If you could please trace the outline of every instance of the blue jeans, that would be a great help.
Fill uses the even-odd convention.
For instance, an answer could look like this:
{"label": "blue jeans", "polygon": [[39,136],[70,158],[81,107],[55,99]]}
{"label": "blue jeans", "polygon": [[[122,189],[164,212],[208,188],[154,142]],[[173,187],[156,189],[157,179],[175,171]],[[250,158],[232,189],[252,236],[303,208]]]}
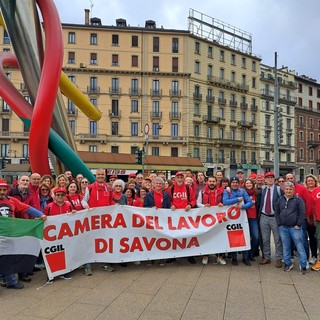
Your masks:
{"label": "blue jeans", "polygon": [[284,261],[285,265],[291,265],[291,241],[292,239],[294,243],[297,250],[298,255],[300,262],[301,267],[306,267],[307,263],[307,259],[306,252],[304,246],[304,242],[303,237],[304,237],[302,228],[296,229],[293,227],[288,227],[280,226],[279,229],[280,236],[282,241],[283,249],[283,253]]}
{"label": "blue jeans", "polygon": [[6,283],[7,286],[14,285],[18,282],[17,281],[16,274],[9,274],[3,275],[5,274],[0,274],[0,279],[5,279]]}
{"label": "blue jeans", "polygon": [[256,218],[248,218],[249,227],[250,231],[251,243],[251,249],[249,253],[249,256],[253,258],[254,254],[258,248],[259,244],[259,226],[258,219]]}

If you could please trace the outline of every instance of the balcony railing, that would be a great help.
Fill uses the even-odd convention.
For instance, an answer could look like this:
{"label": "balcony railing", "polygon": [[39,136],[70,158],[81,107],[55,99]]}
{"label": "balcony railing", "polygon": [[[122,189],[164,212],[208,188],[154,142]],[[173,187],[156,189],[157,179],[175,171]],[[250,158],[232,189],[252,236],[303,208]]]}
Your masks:
{"label": "balcony railing", "polygon": [[251,105],[251,111],[256,112],[258,111],[258,106],[254,104],[255,105]]}
{"label": "balcony railing", "polygon": [[225,106],[226,104],[226,99],[222,98],[219,98],[218,100],[218,104],[221,106]]}
{"label": "balcony railing", "polygon": [[141,89],[139,89],[133,88],[135,89],[130,88],[129,91],[129,95],[132,96],[140,96],[141,94]]}
{"label": "balcony railing", "polygon": [[225,158],[223,157],[221,157],[217,159],[218,163],[225,163]]}
{"label": "balcony railing", "polygon": [[162,95],[162,90],[155,90],[151,89],[150,91],[150,95],[153,97],[161,97]]}
{"label": "balcony railing", "polygon": [[117,96],[121,95],[121,90],[122,92],[121,88],[117,87],[109,87],[109,94],[112,95],[117,95]]}
{"label": "balcony railing", "polygon": [[181,96],[181,90],[169,90],[169,94],[171,98],[180,98]]}
{"label": "balcony railing", "polygon": [[222,78],[215,77],[210,75],[208,75],[207,78],[208,81],[213,83],[216,84],[225,86],[229,88],[233,88],[237,90],[243,91],[247,91],[249,90],[249,86],[245,84],[239,83]]}
{"label": "balcony railing", "polygon": [[95,87],[87,86],[87,94],[98,95],[100,94],[100,87],[98,86]]}
{"label": "balcony railing", "polygon": [[196,93],[193,93],[193,99],[197,101],[202,101],[202,94],[198,93],[194,92]]}
{"label": "balcony railing", "polygon": [[75,109],[69,109],[69,108],[65,111],[67,111],[67,115],[73,117],[71,116],[76,117],[78,114],[78,109],[74,108]]}
{"label": "balcony railing", "polygon": [[231,100],[229,101],[230,107],[237,107],[237,101]]}
{"label": "balcony railing", "polygon": [[242,121],[238,121],[238,125],[244,127],[249,127],[249,128],[253,127],[254,123],[252,122],[244,121],[240,120]]}
{"label": "balcony railing", "polygon": [[180,120],[181,118],[181,112],[169,112],[169,116],[170,120]]}
{"label": "balcony railing", "polygon": [[0,131],[0,138],[3,139],[11,139],[13,141],[24,140],[28,140],[29,138],[29,132],[20,132],[4,131]]}
{"label": "balcony railing", "polygon": [[75,137],[75,139],[81,143],[85,143],[86,141],[91,142],[89,141],[95,142],[99,141],[104,144],[107,140],[107,135],[105,134],[77,134]]}
{"label": "balcony railing", "polygon": [[208,96],[207,94],[206,98],[206,102],[210,104],[214,104],[215,100],[216,99],[212,96]]}
{"label": "balcony railing", "polygon": [[260,92],[261,95],[266,97],[273,98],[274,96],[274,92],[271,90],[261,89]]}
{"label": "balcony railing", "polygon": [[150,114],[151,119],[162,119],[162,112],[155,112],[151,111]]}
{"label": "balcony railing", "polygon": [[247,110],[248,106],[248,104],[244,102],[241,102],[240,104],[240,108],[244,110]]}
{"label": "balcony railing", "polygon": [[203,117],[202,115],[203,122],[209,122],[216,123],[220,123],[221,118],[220,117],[212,116],[204,115]]}
{"label": "balcony railing", "polygon": [[117,110],[109,110],[109,117],[112,118],[120,118],[121,116],[121,111]]}
{"label": "balcony railing", "polygon": [[11,115],[12,113],[12,112],[11,108],[4,108],[0,109],[0,114],[3,115]]}

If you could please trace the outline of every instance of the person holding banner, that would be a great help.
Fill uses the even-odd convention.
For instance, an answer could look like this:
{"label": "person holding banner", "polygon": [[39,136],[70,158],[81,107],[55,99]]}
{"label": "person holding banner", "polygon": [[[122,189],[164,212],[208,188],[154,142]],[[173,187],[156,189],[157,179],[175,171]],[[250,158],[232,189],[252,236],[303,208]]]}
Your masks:
{"label": "person holding banner", "polygon": [[146,196],[148,192],[148,190],[144,187],[140,187],[138,191],[137,192],[137,196],[133,203],[133,206],[138,207],[144,207],[144,203]]}
{"label": "person holding banner", "polygon": [[[221,207],[223,206],[222,199],[223,191],[224,189],[217,186],[217,179],[212,176],[208,178],[207,185],[204,189],[200,191],[197,200],[197,206],[198,208],[205,207],[217,206]],[[221,263],[219,264],[225,265],[226,263],[222,256],[218,254],[217,257],[216,264]],[[209,256],[207,255],[202,257],[202,264],[208,264]]]}
{"label": "person holding banner", "polygon": [[[11,218],[15,218],[18,214],[26,214],[32,216],[30,217],[39,218],[45,221],[47,217],[40,211],[29,205],[24,203],[13,197],[7,196],[8,191],[10,187],[4,180],[0,180],[0,204],[1,208],[0,212],[0,216]],[[15,274],[11,273],[6,273],[6,266],[1,265],[2,274],[0,274],[0,278],[5,286],[9,289],[21,289],[25,286],[18,282]],[[18,265],[16,261],[17,266],[8,265],[8,270],[16,269],[19,272],[23,271],[19,265]],[[29,265],[32,271],[35,261]],[[27,268],[24,271],[28,271],[28,267],[24,265],[23,268]]]}
{"label": "person holding banner", "polygon": [[[252,207],[253,203],[247,192],[243,189],[239,187],[239,185],[240,181],[238,177],[231,177],[230,180],[231,189],[229,190],[224,190],[223,195],[223,204],[226,205],[236,205],[239,209],[246,210],[251,207]],[[249,251],[242,251],[243,263],[247,266],[251,266],[251,264],[249,260]],[[237,256],[237,252],[233,252],[231,253],[232,259],[232,265],[234,266],[238,266]]]}

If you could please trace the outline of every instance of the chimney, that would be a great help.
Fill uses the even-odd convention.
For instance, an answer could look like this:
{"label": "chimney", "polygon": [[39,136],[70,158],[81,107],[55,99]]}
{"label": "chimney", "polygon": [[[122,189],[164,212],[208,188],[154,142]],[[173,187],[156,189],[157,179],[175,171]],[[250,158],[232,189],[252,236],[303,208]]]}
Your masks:
{"label": "chimney", "polygon": [[89,18],[90,10],[88,9],[84,9],[85,13],[85,25],[89,25]]}

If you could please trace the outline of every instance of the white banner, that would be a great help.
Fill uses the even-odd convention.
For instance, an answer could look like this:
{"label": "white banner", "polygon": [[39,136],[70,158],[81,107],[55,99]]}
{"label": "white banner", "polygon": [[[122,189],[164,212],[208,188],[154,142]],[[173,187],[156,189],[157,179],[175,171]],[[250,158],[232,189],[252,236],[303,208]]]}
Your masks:
{"label": "white banner", "polygon": [[142,208],[115,205],[113,206],[103,207],[79,211],[73,214],[66,214],[48,217],[44,227],[44,236],[41,242],[42,252],[44,257],[48,275],[50,279],[75,269],[85,263],[100,262],[118,263],[124,262],[163,259],[177,257],[194,256],[217,253],[248,250],[250,246],[250,240],[249,229],[246,212],[233,206],[216,207],[192,209],[188,212],[181,210]]}

